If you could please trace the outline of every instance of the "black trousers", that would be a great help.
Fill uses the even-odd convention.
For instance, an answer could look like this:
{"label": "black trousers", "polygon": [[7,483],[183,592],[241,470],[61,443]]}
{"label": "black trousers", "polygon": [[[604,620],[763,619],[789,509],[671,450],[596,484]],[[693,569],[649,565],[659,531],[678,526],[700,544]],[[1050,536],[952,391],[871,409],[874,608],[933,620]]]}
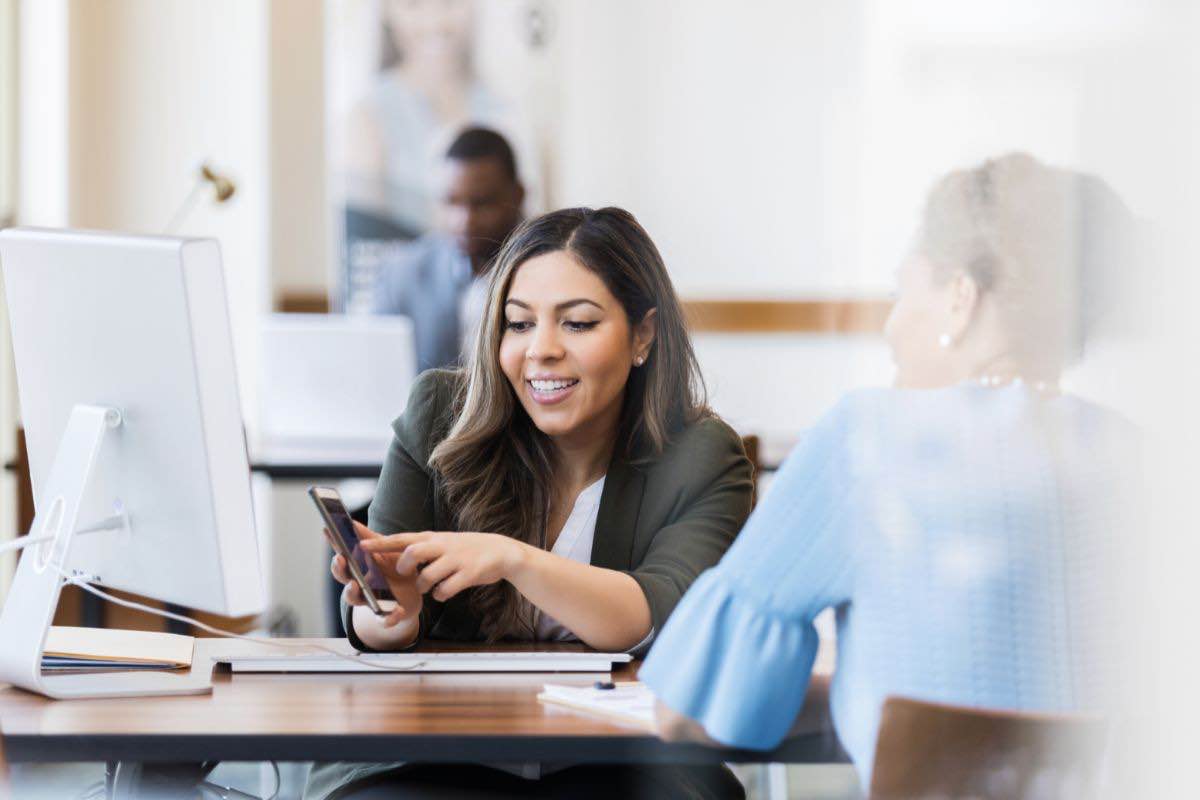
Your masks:
{"label": "black trousers", "polygon": [[611,800],[615,798],[641,800],[745,800],[744,788],[730,770],[722,765],[584,765],[567,768],[533,781],[482,765],[428,765],[414,764],[373,778],[361,784],[350,784],[331,796],[330,800],[380,800],[394,798],[420,800],[450,798],[457,800],[547,798],[569,798],[573,800]]}

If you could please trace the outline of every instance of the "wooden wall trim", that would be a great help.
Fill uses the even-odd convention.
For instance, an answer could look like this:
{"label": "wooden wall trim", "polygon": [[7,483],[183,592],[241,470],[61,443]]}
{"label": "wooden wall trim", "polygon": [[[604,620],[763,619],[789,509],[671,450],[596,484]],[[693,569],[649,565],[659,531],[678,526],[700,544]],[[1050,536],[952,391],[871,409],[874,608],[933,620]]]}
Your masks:
{"label": "wooden wall trim", "polygon": [[875,299],[858,300],[811,300],[807,301],[741,300],[685,300],[682,305],[694,333],[804,333],[881,334],[891,305],[890,301]]}
{"label": "wooden wall trim", "polygon": [[275,296],[275,311],[282,313],[328,313],[331,307],[330,300],[327,293],[317,290],[293,290],[282,290]]}
{"label": "wooden wall trim", "polygon": [[[835,300],[683,300],[683,308],[693,332],[704,333],[798,333],[881,334],[891,303],[880,299],[844,299]],[[282,312],[324,313],[329,309],[328,297],[320,292],[290,290],[279,293],[275,307]]]}

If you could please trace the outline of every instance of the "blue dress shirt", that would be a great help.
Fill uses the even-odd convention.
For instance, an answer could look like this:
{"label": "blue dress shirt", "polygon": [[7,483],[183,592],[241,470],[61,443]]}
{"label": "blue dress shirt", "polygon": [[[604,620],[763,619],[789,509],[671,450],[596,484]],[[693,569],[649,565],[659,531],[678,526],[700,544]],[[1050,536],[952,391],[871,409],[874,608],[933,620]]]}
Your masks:
{"label": "blue dress shirt", "polygon": [[1023,385],[994,388],[966,384],[938,390],[865,389],[847,396],[806,434],[771,483],[769,491],[724,559],[695,582],[662,631],[640,674],[667,706],[700,722],[713,738],[729,745],[767,749],[783,740],[803,703],[818,645],[813,619],[825,608],[837,609],[837,661],[831,699],[835,729],[868,786],[881,707],[889,694],[978,707],[1048,711],[1095,710],[1104,706],[1114,683],[1115,604],[1111,567],[1129,509],[1130,470],[1138,457],[1138,432],[1119,415],[1070,396],[1045,396]]}

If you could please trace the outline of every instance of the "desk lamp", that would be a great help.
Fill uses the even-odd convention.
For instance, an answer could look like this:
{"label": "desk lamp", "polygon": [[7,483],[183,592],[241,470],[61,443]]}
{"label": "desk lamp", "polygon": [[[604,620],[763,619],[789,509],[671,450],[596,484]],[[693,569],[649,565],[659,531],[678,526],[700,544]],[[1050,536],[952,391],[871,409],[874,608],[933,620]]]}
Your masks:
{"label": "desk lamp", "polygon": [[177,210],[164,230],[168,234],[174,232],[190,213],[196,202],[206,187],[211,185],[214,191],[213,198],[215,203],[220,204],[227,202],[235,193],[237,187],[230,178],[214,170],[206,163],[201,165],[194,185]]}

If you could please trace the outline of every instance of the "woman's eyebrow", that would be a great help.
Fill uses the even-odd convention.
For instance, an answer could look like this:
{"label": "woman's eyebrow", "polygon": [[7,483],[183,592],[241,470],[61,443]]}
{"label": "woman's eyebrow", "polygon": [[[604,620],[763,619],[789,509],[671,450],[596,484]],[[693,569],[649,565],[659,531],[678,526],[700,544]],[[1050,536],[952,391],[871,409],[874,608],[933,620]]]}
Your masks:
{"label": "woman's eyebrow", "polygon": [[589,304],[601,310],[604,310],[603,306],[590,299],[581,298],[565,301],[557,304],[555,308],[559,311],[565,310],[572,307],[583,304]]}
{"label": "woman's eyebrow", "polygon": [[[584,298],[578,298],[557,303],[554,309],[561,311],[582,304],[589,304],[603,311],[604,307],[598,303],[592,300]],[[512,304],[527,310],[533,310],[530,305],[516,298],[508,298],[505,305]]]}

